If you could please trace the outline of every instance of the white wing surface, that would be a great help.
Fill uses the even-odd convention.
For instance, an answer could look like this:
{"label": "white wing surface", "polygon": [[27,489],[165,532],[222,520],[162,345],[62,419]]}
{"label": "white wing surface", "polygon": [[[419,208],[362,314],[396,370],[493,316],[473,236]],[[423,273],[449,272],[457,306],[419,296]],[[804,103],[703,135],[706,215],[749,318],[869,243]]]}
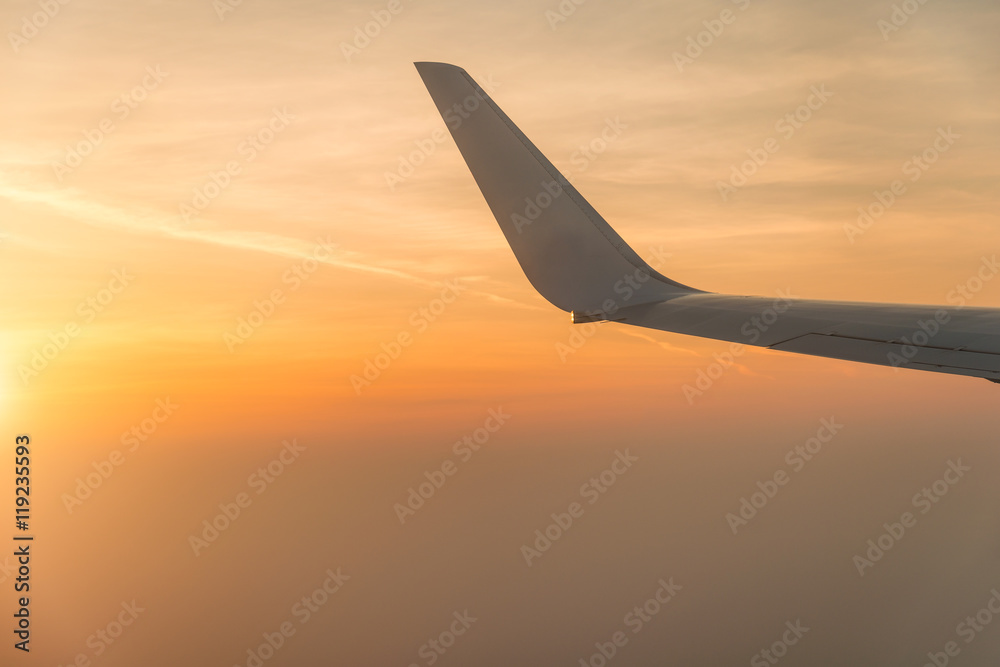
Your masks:
{"label": "white wing surface", "polygon": [[1000,309],[847,302],[726,295],[691,288],[659,274],[635,252],[530,141],[463,69],[444,63],[419,62],[415,65],[528,280],[542,296],[559,308],[572,313],[573,322],[612,321],[671,332],[844,360],[979,377],[1000,383]]}

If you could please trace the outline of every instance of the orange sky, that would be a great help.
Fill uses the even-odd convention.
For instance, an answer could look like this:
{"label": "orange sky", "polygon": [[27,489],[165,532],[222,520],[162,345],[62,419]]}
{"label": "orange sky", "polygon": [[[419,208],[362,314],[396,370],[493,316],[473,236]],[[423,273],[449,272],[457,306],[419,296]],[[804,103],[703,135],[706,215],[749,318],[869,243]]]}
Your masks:
{"label": "orange sky", "polygon": [[[493,87],[495,98],[636,249],[674,279],[711,290],[764,295],[783,288],[805,297],[939,303],[1000,245],[995,216],[996,87],[989,85],[988,22],[972,12],[916,21],[884,40],[876,24],[885,8],[865,9],[866,22],[819,4],[776,13],[733,4],[735,22],[680,72],[673,58],[716,8],[694,4],[648,8],[585,7],[559,23],[530,2],[507,8],[406,6],[365,49],[346,58],[341,46],[373,11],[363,5],[249,3],[217,19],[209,4],[158,3],[101,14],[67,5],[36,37],[5,56],[4,86],[17,91],[0,110],[5,148],[0,174],[7,325],[2,336],[7,400],[37,396],[19,409],[33,411],[49,396],[78,392],[117,404],[123,395],[254,396],[280,385],[275,416],[304,396],[322,396],[339,414],[365,412],[348,382],[447,280],[461,280],[468,289],[362,397],[372,401],[401,396],[469,397],[470,387],[451,373],[507,371],[499,380],[511,392],[560,392],[572,367],[623,355],[634,367],[659,366],[653,385],[671,401],[692,370],[710,362],[716,343],[613,326],[556,372],[539,373],[568,332],[564,317],[539,298],[520,274],[450,139],[439,142],[442,125],[409,62],[423,57],[456,62]],[[94,297],[122,267],[136,277],[40,376],[25,383],[16,371],[59,329],[80,318],[79,304]],[[785,385],[799,383],[795,367],[812,363],[814,382],[855,384],[854,375],[881,378],[891,371],[753,352],[745,369]],[[251,339],[230,354],[222,337],[274,289],[284,289],[288,299]],[[899,177],[910,188],[871,229],[851,241],[844,229]],[[723,203],[717,185],[772,136],[779,151]],[[933,145],[938,128],[951,128],[961,138],[913,183],[903,169],[908,160]],[[579,151],[613,118],[624,127],[603,155],[580,163]],[[797,130],[777,124],[808,100],[814,85],[833,94]],[[332,247],[307,281],[289,282],[286,274],[314,252],[319,238]],[[933,377],[913,382],[954,382],[958,391],[979,393],[978,383]],[[992,284],[975,299],[975,306],[1000,304]],[[88,137],[101,139],[74,169],[70,148],[90,151]],[[410,173],[405,164],[421,145],[428,154]],[[468,31],[473,15],[497,30]],[[195,200],[207,205],[195,215],[182,214]],[[27,6],[7,7],[12,25]],[[207,185],[215,199],[196,200]],[[802,28],[822,24],[822,35]]]}
{"label": "orange sky", "polygon": [[[479,424],[489,407],[503,404],[519,415],[509,440],[510,456],[549,456],[565,465],[576,442],[597,460],[620,439],[659,444],[697,469],[704,451],[739,452],[750,438],[762,444],[797,437],[833,409],[855,420],[855,453],[901,441],[894,428],[974,448],[996,441],[996,388],[982,381],[749,349],[693,406],[683,392],[728,344],[609,324],[584,331],[534,292],[517,265],[450,137],[411,63],[431,59],[463,66],[642,257],[671,279],[714,292],[938,304],[1000,250],[997,181],[1000,176],[1000,58],[995,44],[1000,12],[986,2],[927,3],[899,29],[882,35],[878,21],[891,19],[892,3],[747,2],[583,3],[558,20],[559,2],[468,3],[407,0],[365,48],[344,49],[387,3],[247,0],[218,14],[223,1],[118,3],[72,0],[34,33],[23,24],[40,10],[37,2],[6,2],[0,12],[6,45],[0,49],[0,281],[4,285],[0,337],[0,424],[48,443],[46,510],[64,547],[92,529],[113,542],[116,536],[67,515],[57,497],[168,397],[181,406],[152,438],[172,475],[184,480],[183,453],[201,451],[222,476],[234,451],[235,481],[217,480],[228,491],[241,485],[243,456],[266,460],[271,445],[293,436],[324,443],[322,470],[348,451],[359,472],[341,481],[363,497],[387,489],[362,516],[381,515],[453,438]],[[182,538],[223,492],[181,498],[183,484],[162,489],[180,508],[157,515]],[[780,148],[723,202],[718,185],[772,138]],[[907,191],[861,235],[845,230],[898,178]],[[117,497],[155,501],[156,473],[152,452]],[[398,527],[366,524],[356,517],[358,552],[382,554]],[[724,12],[734,19],[682,68],[675,57]],[[368,385],[352,381],[402,334],[411,341]],[[623,128],[604,153],[583,161],[580,152],[611,121]],[[956,137],[927,169],[914,170],[912,159],[933,147],[939,131]],[[65,561],[51,563],[53,575],[82,596],[94,594]],[[788,118],[819,88],[832,94],[789,132]],[[986,283],[969,305],[1000,307],[1000,281]],[[207,574],[156,549],[160,533],[151,533],[147,556]],[[85,624],[62,638],[58,662],[86,637]],[[109,501],[106,510],[123,521],[149,516]],[[268,313],[246,338],[238,327],[257,310]],[[458,295],[433,316],[441,294],[457,283]]]}

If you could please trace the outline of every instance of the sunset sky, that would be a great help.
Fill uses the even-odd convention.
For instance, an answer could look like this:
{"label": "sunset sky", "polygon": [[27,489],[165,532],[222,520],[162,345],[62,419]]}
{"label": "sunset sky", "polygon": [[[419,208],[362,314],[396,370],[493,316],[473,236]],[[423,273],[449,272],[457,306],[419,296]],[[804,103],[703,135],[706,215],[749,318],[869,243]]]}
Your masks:
{"label": "sunset sky", "polygon": [[[31,656],[0,646],[1,664],[68,665],[81,653],[98,665],[236,665],[287,617],[302,628],[265,665],[426,665],[420,648],[466,608],[478,619],[436,665],[578,665],[670,576],[685,587],[609,664],[747,664],[799,618],[811,628],[783,665],[914,664],[956,639],[964,666],[1000,656],[1000,623],[965,643],[955,628],[1000,586],[998,386],[979,380],[750,349],[693,401],[684,395],[728,344],[613,324],[582,328],[539,296],[524,277],[412,64],[427,59],[464,67],[638,253],[669,278],[712,292],[943,305],[964,288],[969,306],[1000,307],[1000,280],[974,281],[1000,250],[1000,8],[989,2],[542,1],[191,1],[11,0],[2,5],[0,152],[0,420],[9,457],[17,433],[32,436],[36,548]],[[527,566],[521,548],[580,495],[578,489],[628,448],[640,460],[539,561]],[[959,458],[973,469],[872,570],[860,577],[853,559]],[[830,417],[845,426],[738,535],[725,520]],[[197,554],[189,539],[242,491],[254,501],[206,551]],[[288,610],[339,567],[352,578],[301,627]],[[401,523],[396,507],[449,458],[459,469],[413,517]],[[87,640],[133,598],[148,610],[99,656]],[[247,478],[294,440],[306,449],[259,495]],[[512,415],[467,462],[451,448],[500,409]],[[125,461],[77,506],[65,499],[117,449]],[[780,147],[736,188],[720,188],[771,139]],[[0,556],[0,613],[9,621],[15,595]],[[584,150],[611,126],[619,129],[601,153]],[[882,213],[878,202],[898,179],[906,188]],[[12,498],[13,474],[5,463],[0,497]]]}

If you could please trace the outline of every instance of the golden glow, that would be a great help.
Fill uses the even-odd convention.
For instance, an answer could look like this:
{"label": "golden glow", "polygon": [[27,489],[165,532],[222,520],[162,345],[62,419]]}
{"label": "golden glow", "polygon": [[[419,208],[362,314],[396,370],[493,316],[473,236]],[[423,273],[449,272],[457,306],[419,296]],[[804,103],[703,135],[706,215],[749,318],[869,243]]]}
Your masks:
{"label": "golden glow", "polygon": [[[428,605],[482,605],[483,624],[448,664],[576,664],[662,576],[679,575],[689,595],[621,655],[622,664],[692,663],[733,664],[758,650],[793,609],[820,628],[804,645],[806,665],[852,641],[913,649],[905,661],[887,650],[871,663],[916,664],[996,582],[994,470],[998,387],[984,381],[748,349],[697,398],[683,393],[730,345],[610,323],[574,325],[528,285],[411,63],[437,59],[464,67],[640,255],[671,280],[721,293],[940,304],[1000,248],[996,2],[928,3],[887,39],[878,28],[893,2],[410,2],[356,54],[344,48],[386,0],[65,2],[37,34],[12,47],[9,39],[40,6],[33,1],[2,3],[0,128],[0,420],[6,437],[28,431],[36,443],[39,532],[38,665],[71,664],[81,650],[103,667],[151,664],[246,664],[245,652],[327,568],[343,563],[355,582],[269,664],[408,664],[451,611]],[[871,577],[858,584],[849,556],[953,455],[977,466],[968,483]],[[530,572],[518,559],[518,545],[621,447],[632,446],[644,464],[569,540]],[[754,530],[734,543],[722,517],[829,414],[846,424],[845,434]],[[399,526],[391,506],[497,405],[515,416],[417,525]],[[186,539],[291,437],[309,445],[308,458],[203,556],[193,556]],[[860,236],[847,232],[943,130],[960,135]],[[68,512],[63,498],[143,424],[156,429],[78,511]],[[133,597],[150,610],[105,656],[92,656],[85,640]],[[738,19],[680,70],[675,58],[725,5]],[[719,186],[772,139],[780,144],[724,201]],[[898,590],[910,586],[916,599],[955,597],[918,627]],[[832,94],[795,127],[787,121],[822,86]],[[969,305],[1000,306],[999,280],[983,284]],[[588,147],[611,121],[623,128],[597,155]],[[10,621],[11,589],[1,573],[0,614]],[[158,400],[180,406],[161,424]],[[554,23],[560,5],[577,9]],[[738,629],[720,642],[717,627]]]}

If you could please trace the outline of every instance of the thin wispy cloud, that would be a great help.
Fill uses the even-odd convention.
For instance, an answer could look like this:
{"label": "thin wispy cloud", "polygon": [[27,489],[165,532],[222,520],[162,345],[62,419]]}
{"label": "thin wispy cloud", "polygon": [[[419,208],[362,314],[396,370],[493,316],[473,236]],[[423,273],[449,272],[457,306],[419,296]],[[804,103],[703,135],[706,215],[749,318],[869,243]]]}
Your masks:
{"label": "thin wispy cloud", "polygon": [[[169,216],[158,210],[141,207],[122,208],[91,200],[74,188],[23,189],[12,186],[0,179],[0,198],[45,207],[77,222],[100,228],[136,234],[155,235],[220,247],[268,254],[298,260],[308,258],[337,268],[399,280],[430,289],[439,289],[443,282],[382,265],[360,253],[333,246],[333,252],[324,257],[316,256],[317,239],[307,240],[252,230],[193,229],[181,223],[177,216]],[[468,289],[469,293],[489,299],[492,303],[539,311],[539,306],[524,304],[513,299],[482,290]],[[211,224],[210,220],[203,220],[201,224]]]}

